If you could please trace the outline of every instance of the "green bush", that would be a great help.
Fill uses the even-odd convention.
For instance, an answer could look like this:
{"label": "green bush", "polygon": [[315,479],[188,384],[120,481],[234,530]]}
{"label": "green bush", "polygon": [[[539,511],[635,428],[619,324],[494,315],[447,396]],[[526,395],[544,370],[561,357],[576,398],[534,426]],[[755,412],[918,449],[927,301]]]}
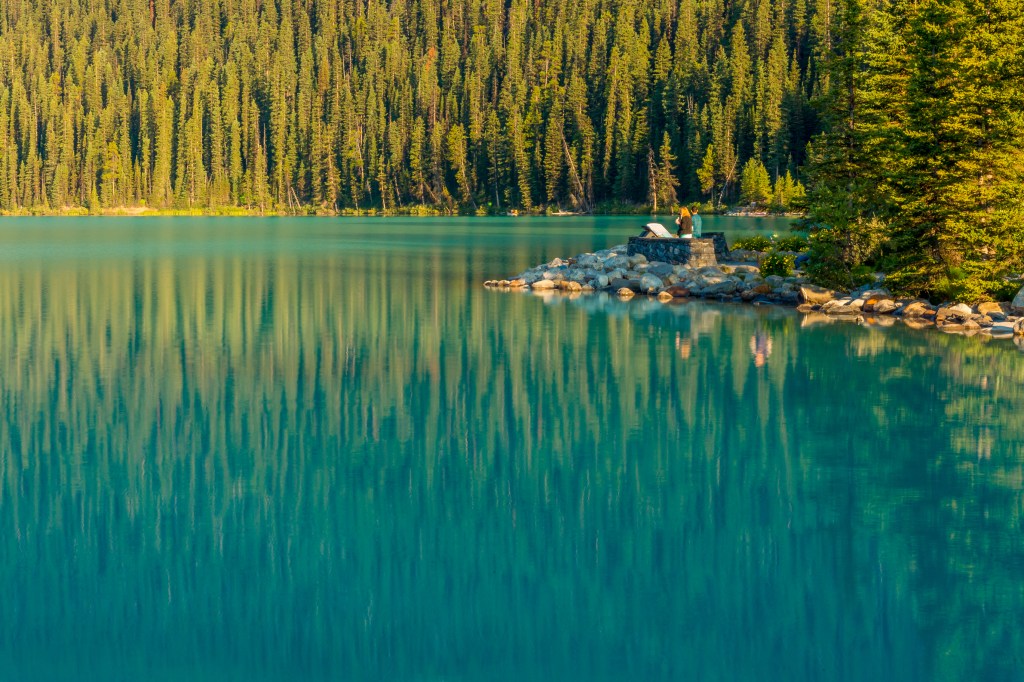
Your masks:
{"label": "green bush", "polygon": [[753,236],[739,239],[734,242],[732,249],[759,251],[763,252],[772,249],[773,243],[771,239],[762,235],[755,235]]}
{"label": "green bush", "polygon": [[810,246],[807,239],[798,235],[790,235],[792,236],[783,237],[775,240],[775,248],[781,251],[800,252],[807,251]]}
{"label": "green bush", "polygon": [[787,277],[792,275],[795,264],[795,257],[790,254],[784,254],[777,251],[771,251],[762,260],[760,266],[760,271],[763,278],[772,275]]}
{"label": "green bush", "polygon": [[876,280],[874,268],[868,265],[861,265],[855,267],[850,270],[850,274],[851,284],[854,289],[868,284],[873,284]]}
{"label": "green bush", "polygon": [[1024,286],[1024,280],[1007,279],[991,283],[986,288],[986,292],[991,299],[999,302],[1012,300],[1020,289]]}

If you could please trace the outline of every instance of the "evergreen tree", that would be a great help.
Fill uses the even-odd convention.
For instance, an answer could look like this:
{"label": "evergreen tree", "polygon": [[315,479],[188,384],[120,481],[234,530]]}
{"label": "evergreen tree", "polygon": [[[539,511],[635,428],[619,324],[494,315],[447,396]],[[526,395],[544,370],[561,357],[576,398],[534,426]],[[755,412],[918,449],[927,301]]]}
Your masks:
{"label": "evergreen tree", "polygon": [[741,175],[740,203],[746,205],[763,205],[772,197],[772,189],[769,174],[763,163],[757,159],[751,159],[744,165]]}

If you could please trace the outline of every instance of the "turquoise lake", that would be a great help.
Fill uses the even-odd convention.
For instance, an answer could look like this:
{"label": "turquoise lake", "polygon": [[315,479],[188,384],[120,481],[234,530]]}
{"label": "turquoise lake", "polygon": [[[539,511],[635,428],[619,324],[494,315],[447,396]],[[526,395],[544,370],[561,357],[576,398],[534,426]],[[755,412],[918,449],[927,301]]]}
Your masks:
{"label": "turquoise lake", "polygon": [[[395,680],[432,681],[671,680],[1019,680],[1024,671],[1024,354],[1014,343],[826,321],[780,308],[491,292],[480,285],[538,263],[623,243],[645,218],[453,219],[0,219],[0,680]],[[711,218],[704,230],[784,232],[786,221]]]}

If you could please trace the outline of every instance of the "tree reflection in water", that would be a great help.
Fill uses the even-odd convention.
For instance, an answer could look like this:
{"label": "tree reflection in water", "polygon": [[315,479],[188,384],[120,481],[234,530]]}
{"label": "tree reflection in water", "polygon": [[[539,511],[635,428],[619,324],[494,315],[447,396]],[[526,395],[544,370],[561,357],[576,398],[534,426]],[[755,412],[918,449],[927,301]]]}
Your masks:
{"label": "tree reflection in water", "polygon": [[0,398],[0,588],[0,645],[24,678],[60,678],[88,660],[101,677],[176,665],[196,677],[217,670],[264,680],[299,670],[318,680],[346,670],[357,679],[414,677],[652,679],[761,677],[768,669],[787,679],[1005,679],[1019,669],[1024,646],[1018,626],[1023,609],[1024,360],[1010,343],[847,325],[802,326],[793,311],[697,303],[622,302],[605,296],[539,299],[466,288],[471,258],[441,250],[399,262],[389,253],[134,258],[100,263],[16,263],[0,272]]}

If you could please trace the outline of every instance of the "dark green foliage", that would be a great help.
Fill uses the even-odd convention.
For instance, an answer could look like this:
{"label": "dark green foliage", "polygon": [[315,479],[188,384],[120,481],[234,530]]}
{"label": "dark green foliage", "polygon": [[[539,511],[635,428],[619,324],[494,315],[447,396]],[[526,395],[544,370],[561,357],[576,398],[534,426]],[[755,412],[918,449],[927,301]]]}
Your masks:
{"label": "dark green foliage", "polygon": [[755,251],[767,251],[771,249],[773,245],[772,240],[768,237],[761,235],[754,235],[754,236],[738,239],[732,244],[732,249],[748,250]]}
{"label": "dark green foliage", "polygon": [[[329,212],[372,209],[407,210],[422,204],[444,211],[502,211],[546,207],[589,211],[602,201],[619,205],[712,199],[718,205],[737,198],[740,169],[751,159],[764,166],[773,184],[799,170],[807,140],[819,129],[806,95],[820,86],[816,59],[823,36],[807,29],[822,22],[815,5],[781,0],[722,2],[636,0],[439,3],[434,0],[285,0],[195,2],[191,0],[20,0],[3,4],[0,19],[0,211],[146,205],[156,208],[283,210]],[[697,171],[707,155],[709,184],[703,193]]]}
{"label": "dark green foliage", "polygon": [[795,257],[790,254],[781,253],[777,251],[770,251],[762,260],[760,266],[760,272],[763,277],[774,275],[785,277],[792,276],[795,265]]}

